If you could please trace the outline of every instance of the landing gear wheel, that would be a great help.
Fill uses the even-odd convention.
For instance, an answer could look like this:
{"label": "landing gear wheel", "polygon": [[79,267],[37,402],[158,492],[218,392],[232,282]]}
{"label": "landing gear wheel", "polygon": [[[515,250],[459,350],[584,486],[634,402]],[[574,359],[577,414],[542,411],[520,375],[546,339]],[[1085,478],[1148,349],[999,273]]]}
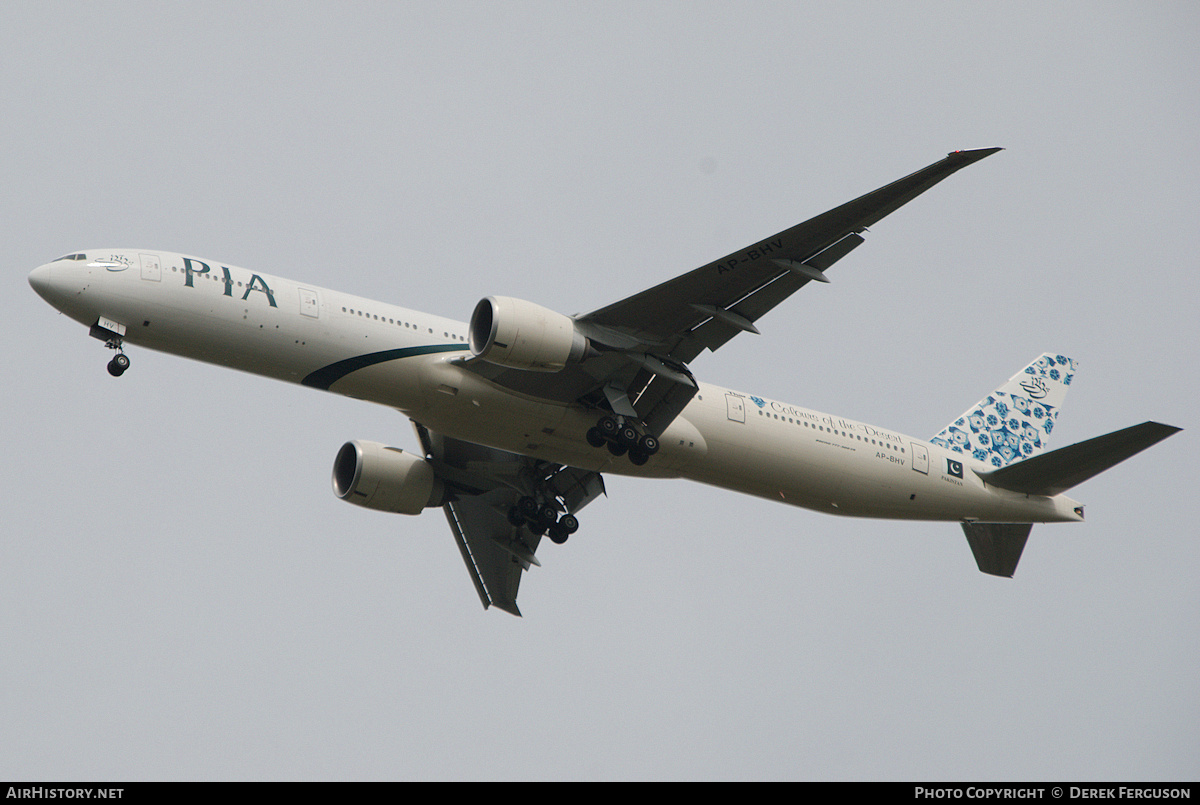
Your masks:
{"label": "landing gear wheel", "polygon": [[517,506],[519,513],[523,515],[525,519],[530,520],[537,518],[539,511],[539,506],[537,502],[533,497],[524,496],[519,499]]}
{"label": "landing gear wheel", "polygon": [[631,450],[629,453],[629,461],[636,466],[641,466],[647,463],[649,459],[649,455],[639,450]]}
{"label": "landing gear wheel", "polygon": [[636,429],[631,426],[627,425],[622,427],[619,434],[619,438],[622,444],[628,449],[632,449],[636,447],[638,443],[638,433]]}
{"label": "landing gear wheel", "polygon": [[624,444],[615,442],[609,442],[607,445],[609,452],[614,456],[618,457],[624,455],[628,449]]}
{"label": "landing gear wheel", "polygon": [[565,543],[570,535],[576,532],[579,527],[579,521],[573,514],[564,514],[556,523],[548,527],[548,535],[553,542],[560,545]]}
{"label": "landing gear wheel", "polygon": [[601,431],[596,426],[587,431],[586,437],[589,444],[596,448],[604,447],[606,440]]}
{"label": "landing gear wheel", "polygon": [[507,517],[509,523],[513,526],[518,528],[524,525],[526,521],[525,517],[517,507],[513,506],[509,510]]}
{"label": "landing gear wheel", "polygon": [[615,418],[608,416],[604,416],[598,422],[596,427],[599,432],[606,440],[616,438],[620,430],[620,426],[618,422]]}
{"label": "landing gear wheel", "polygon": [[117,377],[121,376],[129,367],[130,361],[128,357],[122,353],[117,353],[107,365],[107,369],[110,375]]}
{"label": "landing gear wheel", "polygon": [[647,434],[642,436],[638,443],[638,451],[644,454],[648,457],[657,453],[660,448],[660,442],[654,435]]}

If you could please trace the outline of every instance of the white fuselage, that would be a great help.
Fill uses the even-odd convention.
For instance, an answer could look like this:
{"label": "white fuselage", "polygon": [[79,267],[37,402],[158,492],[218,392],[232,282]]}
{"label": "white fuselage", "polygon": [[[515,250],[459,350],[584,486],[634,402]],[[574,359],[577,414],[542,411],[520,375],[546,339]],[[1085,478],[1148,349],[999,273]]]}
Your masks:
{"label": "white fuselage", "polygon": [[125,342],[391,406],[439,433],[508,451],[596,471],[647,477],[680,477],[828,513],[881,518],[999,522],[1079,521],[1078,504],[1070,498],[1033,496],[987,487],[958,453],[889,430],[706,384],[662,435],[660,452],[641,468],[588,444],[584,434],[596,423],[597,411],[523,396],[491,382],[460,364],[469,355],[467,324],[278,277],[172,253],[116,249],[84,251],[85,259],[61,260],[36,269],[29,279],[39,294],[63,313],[90,327],[100,318],[123,326]]}

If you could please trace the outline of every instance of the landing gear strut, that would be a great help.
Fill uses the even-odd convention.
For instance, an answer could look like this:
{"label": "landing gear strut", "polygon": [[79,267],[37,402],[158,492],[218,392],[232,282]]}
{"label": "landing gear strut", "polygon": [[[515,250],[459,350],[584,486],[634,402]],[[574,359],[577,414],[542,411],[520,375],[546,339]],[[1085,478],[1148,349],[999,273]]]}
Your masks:
{"label": "landing gear strut", "polygon": [[654,435],[641,433],[629,422],[623,422],[613,416],[605,415],[586,434],[587,441],[595,448],[606,446],[612,455],[617,456],[628,454],[631,463],[638,466],[644,465],[660,448],[659,440]]}

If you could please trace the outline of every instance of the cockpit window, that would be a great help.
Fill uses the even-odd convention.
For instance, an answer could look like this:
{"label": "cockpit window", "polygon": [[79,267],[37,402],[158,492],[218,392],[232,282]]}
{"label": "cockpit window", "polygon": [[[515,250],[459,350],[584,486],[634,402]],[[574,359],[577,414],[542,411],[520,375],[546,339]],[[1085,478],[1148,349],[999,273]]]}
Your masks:
{"label": "cockpit window", "polygon": [[62,261],[66,260],[79,261],[87,259],[86,254],[80,253],[76,253],[74,254],[66,255],[56,259],[54,262]]}

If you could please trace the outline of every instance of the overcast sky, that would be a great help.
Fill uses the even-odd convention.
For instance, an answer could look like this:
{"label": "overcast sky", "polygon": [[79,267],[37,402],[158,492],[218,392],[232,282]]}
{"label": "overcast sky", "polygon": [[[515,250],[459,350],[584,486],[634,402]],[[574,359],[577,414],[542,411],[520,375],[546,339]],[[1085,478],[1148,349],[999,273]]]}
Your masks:
{"label": "overcast sky", "polygon": [[[0,10],[0,241],[5,251],[1,308],[9,335],[0,556],[0,779],[500,779],[645,778],[1195,780],[1200,774],[1200,532],[1194,511],[1198,335],[1200,8],[1194,3],[82,3],[10,2]],[[521,589],[522,620],[481,607],[441,512],[396,517],[346,506],[328,488],[338,447],[353,437],[416,447],[408,420],[385,408],[131,347],[131,371],[111,379],[104,346],[35,295],[25,280],[31,268],[75,249],[125,247],[181,251],[464,320],[483,295],[519,296],[567,313],[590,311],[722,256],[935,161],[954,148],[1004,146],[872,228],[865,245],[759,322],[760,330],[692,364],[700,379],[927,438],[1044,350],[1068,354],[1082,366],[1054,435],[1057,447],[1153,418],[1186,431],[1077,489],[1088,523],[1036,526],[1013,581],[980,575],[958,525],[840,519],[683,482],[608,478],[608,495],[582,512],[582,528],[564,547],[545,542]]]}

